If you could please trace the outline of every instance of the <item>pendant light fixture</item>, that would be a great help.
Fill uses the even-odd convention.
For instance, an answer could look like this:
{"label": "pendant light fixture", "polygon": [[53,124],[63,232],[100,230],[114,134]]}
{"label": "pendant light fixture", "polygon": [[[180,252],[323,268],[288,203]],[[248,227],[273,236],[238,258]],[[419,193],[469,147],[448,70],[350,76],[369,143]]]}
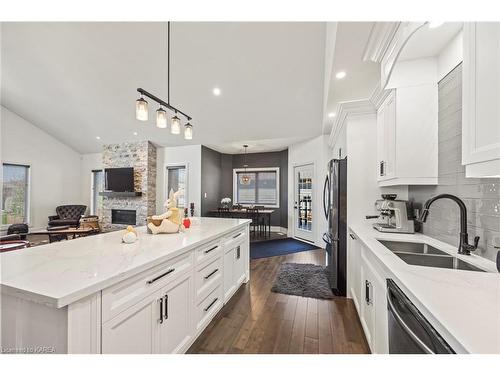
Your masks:
{"label": "pendant light fixture", "polygon": [[141,94],[140,98],[136,100],[136,119],[142,121],[148,121],[148,103],[142,96],[146,96],[159,104],[160,106],[156,113],[156,126],[159,128],[166,128],[168,116],[166,109],[174,112],[171,122],[171,133],[177,135],[181,133],[181,120],[178,115],[183,117],[187,120],[184,131],[184,138],[189,141],[193,136],[193,127],[191,123],[192,117],[170,104],[170,22],[167,23],[167,102],[141,88],[136,89]]}
{"label": "pendant light fixture", "polygon": [[192,126],[189,122],[185,124],[184,137],[184,139],[189,140],[191,140],[193,135],[192,130]]}
{"label": "pendant light fixture", "polygon": [[241,176],[240,179],[240,183],[243,185],[249,185],[251,181],[251,179],[249,175],[247,173],[247,169],[248,165],[246,163],[246,157],[248,145],[243,145],[244,149],[244,163],[243,168],[244,166],[244,172]]}
{"label": "pendant light fixture", "polygon": [[176,135],[180,134],[180,120],[176,115],[172,118],[171,125],[171,133]]}
{"label": "pendant light fixture", "polygon": [[148,119],[148,102],[144,99],[142,94],[140,98],[136,100],[136,119],[142,121],[147,121]]}
{"label": "pendant light fixture", "polygon": [[167,126],[167,114],[165,110],[164,110],[161,105],[158,110],[156,112],[156,126],[159,128],[166,128]]}

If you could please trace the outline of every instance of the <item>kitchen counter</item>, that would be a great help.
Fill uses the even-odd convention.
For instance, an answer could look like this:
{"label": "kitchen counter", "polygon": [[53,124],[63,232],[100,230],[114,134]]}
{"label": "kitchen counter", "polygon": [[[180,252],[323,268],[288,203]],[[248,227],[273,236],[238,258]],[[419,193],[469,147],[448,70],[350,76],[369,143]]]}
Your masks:
{"label": "kitchen counter", "polygon": [[196,218],[191,227],[182,233],[151,235],[146,233],[146,227],[137,228],[139,240],[132,244],[125,244],[120,241],[124,231],[119,231],[45,245],[4,253],[0,255],[2,292],[21,298],[59,308],[63,307],[157,265],[226,233],[245,227],[251,221],[244,219]]}
{"label": "kitchen counter", "polygon": [[[467,353],[500,353],[500,276],[493,262],[475,255],[468,256],[458,254],[455,247],[421,234],[399,234],[378,232],[368,223],[352,223],[350,228],[364,244],[383,265],[388,276],[392,278],[449,344],[458,352]],[[408,265],[378,241],[378,239],[395,241],[424,242],[445,251],[488,272],[476,272]]]}

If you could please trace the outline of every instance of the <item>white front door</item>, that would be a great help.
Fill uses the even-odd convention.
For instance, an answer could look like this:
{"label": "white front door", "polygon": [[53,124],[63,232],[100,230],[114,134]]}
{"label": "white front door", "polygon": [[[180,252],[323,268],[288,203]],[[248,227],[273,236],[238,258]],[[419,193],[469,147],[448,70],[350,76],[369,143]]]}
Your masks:
{"label": "white front door", "polygon": [[314,180],[314,164],[308,164],[294,167],[294,237],[311,242],[314,242],[314,217],[315,213],[313,209],[314,198],[313,195],[315,181]]}

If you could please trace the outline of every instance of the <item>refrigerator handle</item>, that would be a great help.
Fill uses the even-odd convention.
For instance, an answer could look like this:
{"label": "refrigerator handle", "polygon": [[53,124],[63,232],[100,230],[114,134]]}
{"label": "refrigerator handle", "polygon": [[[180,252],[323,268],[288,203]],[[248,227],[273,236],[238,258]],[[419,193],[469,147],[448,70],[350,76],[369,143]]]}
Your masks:
{"label": "refrigerator handle", "polygon": [[[329,184],[329,179],[328,174],[325,179],[325,181],[323,191],[323,203],[324,211],[326,219],[330,218],[329,217],[329,211],[328,213],[329,207],[329,195],[330,191]],[[328,197],[327,199],[327,195],[328,193]],[[328,203],[327,201],[328,198]]]}

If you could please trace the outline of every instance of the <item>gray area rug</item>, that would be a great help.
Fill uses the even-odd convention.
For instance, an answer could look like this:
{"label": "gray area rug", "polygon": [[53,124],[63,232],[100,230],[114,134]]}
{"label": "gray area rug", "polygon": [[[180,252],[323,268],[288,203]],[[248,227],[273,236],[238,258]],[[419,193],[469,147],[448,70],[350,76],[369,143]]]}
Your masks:
{"label": "gray area rug", "polygon": [[322,299],[330,299],[334,297],[333,293],[329,285],[327,274],[327,268],[323,266],[311,264],[287,263],[283,263],[281,266],[271,291],[277,293],[287,294]]}

